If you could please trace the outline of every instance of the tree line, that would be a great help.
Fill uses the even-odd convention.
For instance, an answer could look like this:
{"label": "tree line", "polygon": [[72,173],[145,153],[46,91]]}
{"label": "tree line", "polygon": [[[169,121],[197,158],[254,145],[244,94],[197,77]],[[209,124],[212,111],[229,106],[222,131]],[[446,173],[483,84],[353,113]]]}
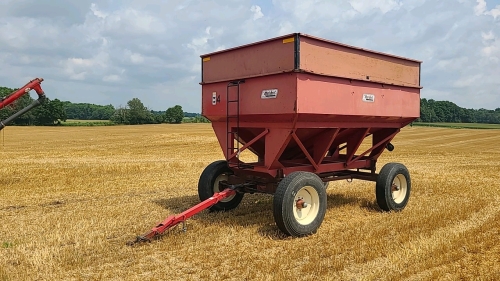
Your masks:
{"label": "tree line", "polygon": [[199,114],[184,112],[181,105],[176,105],[163,111],[156,111],[148,109],[139,98],[133,98],[127,102],[127,105],[116,108],[112,105],[98,105],[86,103],[72,103],[66,100],[63,104],[67,114],[67,119],[90,120],[109,120],[116,124],[127,124],[131,125],[144,124],[156,124],[165,123],[176,124],[188,122],[205,123],[209,121]]}
{"label": "tree line", "polygon": [[[59,124],[69,119],[86,120],[108,120],[116,124],[154,124],[167,123],[176,124],[188,122],[205,123],[210,122],[200,114],[184,112],[181,105],[176,105],[163,111],[156,111],[148,109],[138,98],[134,98],[127,102],[127,106],[115,108],[113,105],[99,105],[87,103],[73,103],[69,101],[61,101],[57,99],[51,100],[48,97],[44,103],[19,117],[10,123],[12,125],[52,125]],[[3,120],[14,114],[34,101],[30,95],[26,94],[10,105],[0,110],[0,120]],[[6,97],[18,89],[13,89],[4,87],[0,87],[0,98]]]}
{"label": "tree line", "polygon": [[468,109],[460,107],[453,103],[448,101],[436,101],[432,99],[428,100],[424,98],[420,102],[420,117],[416,122],[426,122],[435,123],[439,122],[460,123],[479,123],[500,124],[500,108],[496,108],[495,110],[482,109]]}

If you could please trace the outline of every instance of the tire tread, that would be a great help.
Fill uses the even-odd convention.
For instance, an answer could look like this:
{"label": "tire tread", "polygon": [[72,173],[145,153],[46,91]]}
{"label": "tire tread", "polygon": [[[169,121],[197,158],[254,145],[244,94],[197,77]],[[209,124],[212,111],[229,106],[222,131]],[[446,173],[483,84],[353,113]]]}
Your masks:
{"label": "tire tread", "polygon": [[[307,172],[294,172],[283,178],[279,184],[273,199],[273,214],[277,227],[284,233],[288,235],[298,237],[305,236],[316,233],[324,218],[326,211],[326,191],[320,178],[315,174]],[[287,210],[286,201],[287,197],[292,195],[292,190],[300,183],[305,181],[310,183],[308,185],[313,186],[318,193],[320,201],[319,212],[317,217],[311,224],[306,226],[297,224],[292,211]]]}

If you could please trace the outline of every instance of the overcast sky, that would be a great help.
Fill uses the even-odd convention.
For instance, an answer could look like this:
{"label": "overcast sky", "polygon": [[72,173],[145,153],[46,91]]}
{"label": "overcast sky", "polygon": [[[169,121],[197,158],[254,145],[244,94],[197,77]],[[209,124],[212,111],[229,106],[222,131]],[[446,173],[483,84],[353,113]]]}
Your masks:
{"label": "overcast sky", "polygon": [[186,112],[201,112],[200,55],[214,51],[290,33],[301,32],[331,40],[423,61],[421,98],[452,101],[462,107],[495,109],[500,106],[500,0],[273,0],[171,0],[0,0],[0,85],[13,88],[22,86],[35,77],[44,77],[43,87],[49,98],[67,101],[124,106],[128,100],[137,97],[150,109],[162,111],[179,103]]}

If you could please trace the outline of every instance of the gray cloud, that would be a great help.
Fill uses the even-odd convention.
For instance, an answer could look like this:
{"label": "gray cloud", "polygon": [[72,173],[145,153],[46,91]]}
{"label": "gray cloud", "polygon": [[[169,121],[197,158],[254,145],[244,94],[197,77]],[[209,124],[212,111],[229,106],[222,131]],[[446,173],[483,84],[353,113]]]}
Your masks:
{"label": "gray cloud", "polygon": [[423,86],[422,97],[451,101],[468,108],[500,108],[499,86],[500,80],[496,78],[500,72],[500,2],[479,0],[444,0],[440,1],[422,0],[407,1],[397,0],[304,1],[294,0],[240,0],[218,1],[213,0],[167,1],[150,0],[92,1],[34,0],[0,1],[0,33],[0,86],[18,87],[35,77],[45,77],[44,88],[50,97],[75,102],[122,105],[134,97],[139,97],[150,109],[162,110],[179,103],[188,111],[200,112],[200,54],[293,32],[302,32],[348,44],[423,60],[422,79]]}
{"label": "gray cloud", "polygon": [[69,1],[63,0],[52,0],[48,1],[30,0],[17,0],[13,1],[9,0],[0,1],[2,8],[0,11],[0,16],[4,17],[5,16],[20,18],[50,19],[64,25],[68,25],[83,22],[85,18],[85,14],[89,7],[89,5],[94,1],[90,0]]}

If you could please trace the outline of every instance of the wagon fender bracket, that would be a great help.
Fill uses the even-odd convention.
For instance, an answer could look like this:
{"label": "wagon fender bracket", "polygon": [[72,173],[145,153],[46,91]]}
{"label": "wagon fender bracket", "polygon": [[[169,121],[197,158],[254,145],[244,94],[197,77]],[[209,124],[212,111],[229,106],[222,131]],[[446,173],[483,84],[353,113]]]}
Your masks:
{"label": "wagon fender bracket", "polygon": [[[137,243],[144,242],[151,242],[155,238],[159,236],[168,230],[176,226],[181,223],[184,224],[187,219],[207,209],[216,204],[222,200],[235,194],[236,192],[235,188],[230,187],[218,193],[214,193],[213,196],[203,201],[183,212],[181,214],[168,216],[166,219],[157,225],[150,231],[141,236],[137,236],[135,241],[128,242],[127,245],[131,246]],[[183,228],[184,232],[187,228]]]}

